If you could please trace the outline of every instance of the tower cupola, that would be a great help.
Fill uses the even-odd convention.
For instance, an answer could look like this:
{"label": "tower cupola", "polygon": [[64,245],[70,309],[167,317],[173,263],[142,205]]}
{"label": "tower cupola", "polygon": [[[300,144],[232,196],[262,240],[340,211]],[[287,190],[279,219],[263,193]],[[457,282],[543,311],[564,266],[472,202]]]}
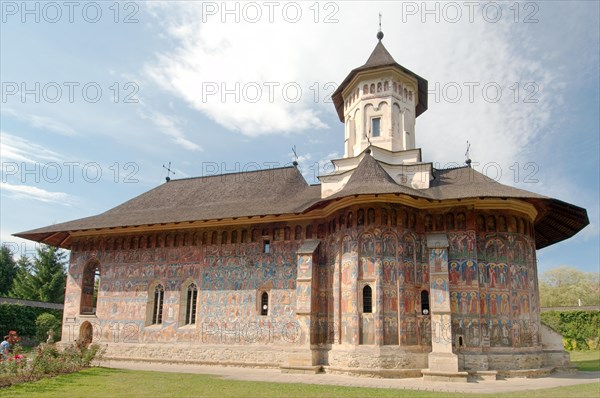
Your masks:
{"label": "tower cupola", "polygon": [[340,119],[345,124],[344,147],[344,157],[358,156],[366,148],[371,145],[394,152],[415,149],[415,126],[416,118],[427,109],[427,81],[396,62],[382,43],[384,35],[381,29],[377,34],[378,42],[365,64],[352,70],[333,94],[333,101]]}

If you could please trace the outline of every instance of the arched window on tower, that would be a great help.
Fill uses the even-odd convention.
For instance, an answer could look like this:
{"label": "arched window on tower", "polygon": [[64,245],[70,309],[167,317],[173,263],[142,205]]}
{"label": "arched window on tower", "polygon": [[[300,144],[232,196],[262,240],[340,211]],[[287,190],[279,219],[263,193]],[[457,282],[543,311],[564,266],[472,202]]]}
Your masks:
{"label": "arched window on tower", "polygon": [[372,313],[372,290],[370,286],[366,284],[363,288],[363,313]]}

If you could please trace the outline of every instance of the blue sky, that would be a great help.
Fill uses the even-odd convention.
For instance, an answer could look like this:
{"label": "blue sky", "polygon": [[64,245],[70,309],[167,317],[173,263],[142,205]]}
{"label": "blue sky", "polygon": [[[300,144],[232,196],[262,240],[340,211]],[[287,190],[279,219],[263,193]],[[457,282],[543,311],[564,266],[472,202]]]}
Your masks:
{"label": "blue sky", "polygon": [[295,145],[306,181],[316,183],[315,175],[329,171],[328,160],[343,155],[343,128],[328,97],[351,69],[363,65],[375,45],[379,11],[383,14],[384,43],[396,61],[430,81],[429,110],[417,119],[416,139],[425,159],[440,167],[463,163],[468,139],[475,168],[505,183],[586,207],[592,224],[571,239],[537,252],[540,271],[561,265],[599,272],[599,71],[600,35],[598,2],[481,2],[469,7],[465,3],[423,2],[320,2],[228,3],[227,11],[220,2],[74,2],[70,9],[62,3],[4,1],[1,5],[1,155],[2,167],[0,239],[24,254],[34,249],[34,244],[11,237],[13,233],[103,212],[164,182],[163,164],[171,162],[177,178],[287,165],[293,160],[291,148]]}

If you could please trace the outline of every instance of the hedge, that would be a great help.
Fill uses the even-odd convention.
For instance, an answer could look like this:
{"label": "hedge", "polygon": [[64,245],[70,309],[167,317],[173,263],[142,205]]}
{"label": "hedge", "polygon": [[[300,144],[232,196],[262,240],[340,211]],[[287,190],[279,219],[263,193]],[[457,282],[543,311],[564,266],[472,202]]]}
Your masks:
{"label": "hedge", "polygon": [[48,313],[52,314],[62,321],[62,310],[58,310],[45,308],[30,307],[19,304],[0,304],[0,339],[10,330],[15,330],[21,337],[34,338],[36,335],[36,320],[38,316],[44,313]]}
{"label": "hedge", "polygon": [[599,343],[600,331],[600,311],[597,310],[593,311],[556,311],[542,312],[541,317],[542,322],[546,325],[563,336],[563,343],[566,350],[596,350],[600,349]]}

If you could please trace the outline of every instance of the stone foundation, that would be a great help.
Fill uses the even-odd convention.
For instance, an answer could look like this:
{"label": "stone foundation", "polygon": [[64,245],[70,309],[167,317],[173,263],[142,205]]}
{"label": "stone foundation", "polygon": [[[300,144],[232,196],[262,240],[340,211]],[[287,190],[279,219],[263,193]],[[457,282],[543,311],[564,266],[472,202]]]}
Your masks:
{"label": "stone foundation", "polygon": [[301,354],[302,350],[283,346],[269,346],[231,345],[227,346],[221,345],[205,345],[199,346],[180,344],[139,344],[111,343],[106,346],[106,351],[103,360],[119,360],[153,362],[167,362],[209,365],[275,368],[288,365],[288,357]]}
{"label": "stone foundation", "polygon": [[417,349],[410,349],[406,347],[390,346],[332,346],[330,350],[325,353],[324,364],[334,368],[365,369],[376,369],[401,370],[420,369],[427,368],[427,356],[429,352],[430,348]]}

